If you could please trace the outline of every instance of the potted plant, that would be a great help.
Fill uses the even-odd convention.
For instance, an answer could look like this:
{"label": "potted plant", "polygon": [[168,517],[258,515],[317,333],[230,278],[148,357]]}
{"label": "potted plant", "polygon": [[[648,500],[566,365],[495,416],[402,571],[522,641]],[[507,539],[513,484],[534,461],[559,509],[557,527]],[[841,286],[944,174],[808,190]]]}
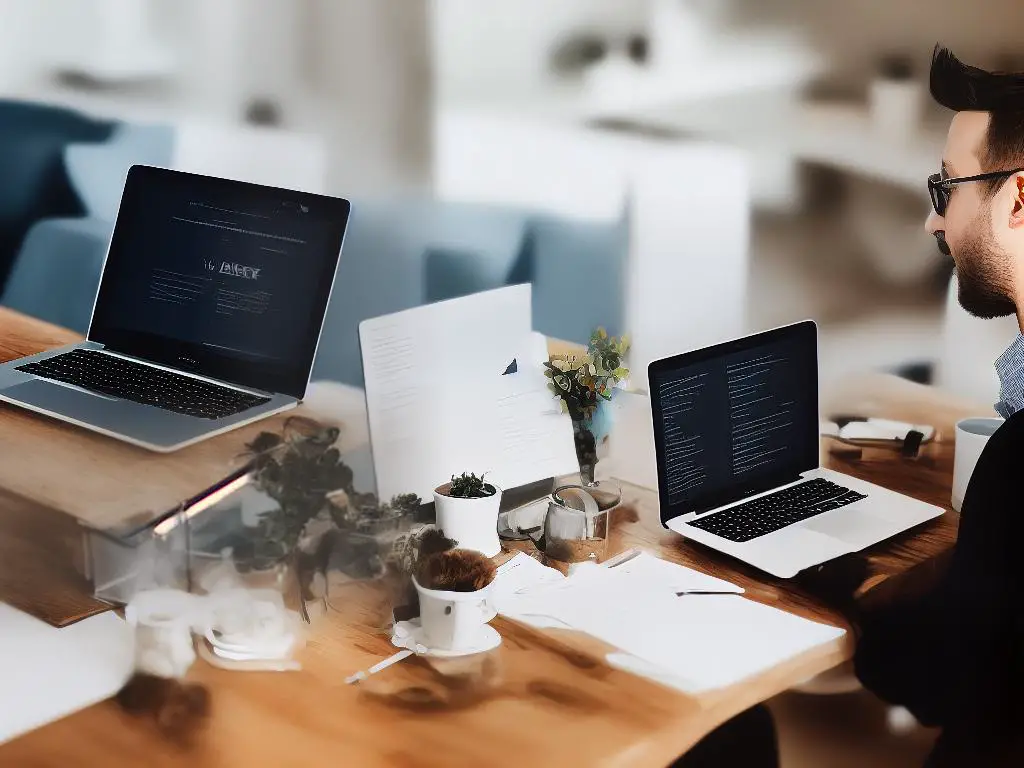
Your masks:
{"label": "potted plant", "polygon": [[578,355],[553,355],[545,364],[545,375],[549,380],[548,387],[559,400],[560,408],[569,414],[573,424],[577,455],[580,465],[581,483],[586,486],[597,487],[594,477],[597,461],[597,443],[607,435],[610,424],[610,415],[606,405],[612,401],[618,384],[629,376],[629,370],[624,365],[624,357],[630,346],[626,337],[610,337],[603,328],[598,328],[592,335],[586,352]]}
{"label": "potted plant", "polygon": [[259,574],[290,570],[299,583],[304,601],[321,596],[311,587],[317,574],[325,575],[329,565],[352,579],[376,578],[384,574],[382,554],[404,524],[411,522],[422,501],[414,494],[401,495],[383,503],[372,493],[358,493],[354,487],[352,470],[341,459],[337,444],[339,430],[302,417],[288,418],[281,433],[261,432],[247,447],[254,486],[277,504],[261,514],[256,526],[237,533],[231,540],[232,558],[239,571]]}
{"label": "potted plant", "polygon": [[500,554],[501,548],[497,530],[498,515],[501,498],[501,490],[491,483],[486,482],[483,476],[464,472],[460,477],[453,476],[449,482],[435,489],[434,495],[437,524],[444,535],[458,541],[460,548],[474,550],[490,557]]}

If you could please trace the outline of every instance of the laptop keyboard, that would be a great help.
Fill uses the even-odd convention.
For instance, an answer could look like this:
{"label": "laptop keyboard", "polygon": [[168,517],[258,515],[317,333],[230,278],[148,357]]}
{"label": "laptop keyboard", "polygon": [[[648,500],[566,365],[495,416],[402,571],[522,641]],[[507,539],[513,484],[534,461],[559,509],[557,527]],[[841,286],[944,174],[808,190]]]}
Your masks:
{"label": "laptop keyboard", "polygon": [[185,415],[212,420],[226,417],[267,402],[270,398],[253,395],[234,389],[213,384],[104,353],[87,350],[74,350],[41,361],[17,366],[17,370],[42,378],[74,385],[90,391],[160,408]]}
{"label": "laptop keyboard", "polygon": [[816,478],[750,501],[703,519],[688,523],[690,527],[695,527],[734,542],[746,542],[831,510],[848,505],[867,497],[823,478]]}

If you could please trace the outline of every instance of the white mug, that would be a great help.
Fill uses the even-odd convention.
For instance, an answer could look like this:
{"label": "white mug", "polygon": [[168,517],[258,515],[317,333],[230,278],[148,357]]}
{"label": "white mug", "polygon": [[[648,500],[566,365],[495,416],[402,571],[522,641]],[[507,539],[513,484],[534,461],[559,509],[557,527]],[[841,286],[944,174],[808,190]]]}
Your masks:
{"label": "white mug", "polygon": [[498,615],[491,597],[492,583],[483,589],[473,592],[458,592],[427,589],[413,579],[419,597],[420,615],[424,644],[432,650],[459,651],[472,650],[479,641],[482,627]]}
{"label": "white mug", "polygon": [[953,481],[951,500],[952,507],[959,513],[973,472],[990,436],[1003,424],[1004,419],[993,417],[978,417],[961,420],[956,424]]}

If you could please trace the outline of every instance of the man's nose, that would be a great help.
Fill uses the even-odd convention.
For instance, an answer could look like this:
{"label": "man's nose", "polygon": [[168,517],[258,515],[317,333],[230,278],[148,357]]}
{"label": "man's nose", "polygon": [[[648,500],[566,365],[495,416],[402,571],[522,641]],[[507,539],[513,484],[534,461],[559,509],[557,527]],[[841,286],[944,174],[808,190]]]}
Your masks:
{"label": "man's nose", "polygon": [[928,233],[933,235],[936,232],[944,229],[944,218],[932,211],[927,218],[925,224],[925,228]]}

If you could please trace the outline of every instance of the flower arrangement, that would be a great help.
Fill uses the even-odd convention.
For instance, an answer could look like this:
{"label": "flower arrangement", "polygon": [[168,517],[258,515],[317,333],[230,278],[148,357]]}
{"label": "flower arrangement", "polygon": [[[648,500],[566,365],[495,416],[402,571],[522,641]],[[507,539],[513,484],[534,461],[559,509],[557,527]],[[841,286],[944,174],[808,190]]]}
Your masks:
{"label": "flower arrangement", "polygon": [[586,352],[579,355],[552,355],[545,364],[545,376],[549,379],[548,387],[559,400],[560,410],[568,412],[573,423],[576,452],[580,465],[581,480],[584,485],[595,486],[594,471],[598,460],[594,421],[602,403],[610,401],[617,385],[629,376],[629,369],[624,366],[624,357],[630,346],[627,337],[610,337],[604,328],[598,328],[593,332]]}
{"label": "flower arrangement", "polygon": [[629,370],[623,364],[623,359],[629,348],[628,337],[610,337],[604,328],[599,328],[593,332],[586,352],[582,354],[554,355],[545,363],[545,376],[549,379],[548,387],[559,400],[561,409],[568,412],[574,422],[592,419],[601,401],[610,401],[616,385],[629,376]]}

